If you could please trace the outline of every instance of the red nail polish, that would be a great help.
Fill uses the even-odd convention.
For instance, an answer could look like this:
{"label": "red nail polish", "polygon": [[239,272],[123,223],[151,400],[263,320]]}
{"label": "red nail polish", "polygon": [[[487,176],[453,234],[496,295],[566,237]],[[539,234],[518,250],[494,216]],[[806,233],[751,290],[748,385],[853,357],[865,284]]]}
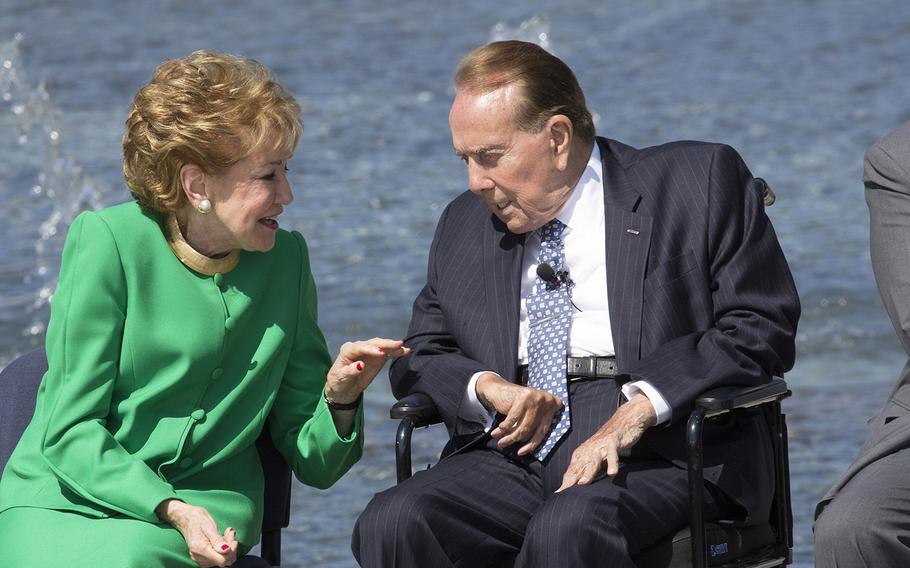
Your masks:
{"label": "red nail polish", "polygon": [[380,353],[385,353],[385,350],[383,348],[379,348]]}
{"label": "red nail polish", "polygon": [[228,550],[229,548],[229,546],[225,544],[224,543],[221,547],[221,550],[224,551]]}
{"label": "red nail polish", "polygon": [[359,361],[356,366],[357,370],[359,371],[363,370],[363,366]]}

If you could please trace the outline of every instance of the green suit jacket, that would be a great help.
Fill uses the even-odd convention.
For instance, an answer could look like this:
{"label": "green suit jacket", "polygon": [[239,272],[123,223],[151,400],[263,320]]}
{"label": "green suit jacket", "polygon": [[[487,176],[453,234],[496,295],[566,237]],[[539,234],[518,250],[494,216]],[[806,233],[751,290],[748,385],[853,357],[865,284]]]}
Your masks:
{"label": "green suit jacket", "polygon": [[278,231],[274,248],[266,253],[243,252],[234,271],[207,277],[185,267],[171,252],[157,219],[130,203],[77,216],[67,237],[46,340],[49,368],[40,386],[35,414],[7,465],[0,486],[0,511],[19,505],[71,511],[97,517],[122,515],[156,523],[155,508],[163,499],[176,498],[208,509],[222,530],[234,526],[241,543],[250,547],[258,541],[262,514],[263,477],[254,443],[267,419],[276,446],[303,483],[322,488],[330,486],[360,457],[363,445],[361,408],[353,435],[340,439],[321,394],[331,361],[317,323],[316,293],[303,237],[297,232]]}

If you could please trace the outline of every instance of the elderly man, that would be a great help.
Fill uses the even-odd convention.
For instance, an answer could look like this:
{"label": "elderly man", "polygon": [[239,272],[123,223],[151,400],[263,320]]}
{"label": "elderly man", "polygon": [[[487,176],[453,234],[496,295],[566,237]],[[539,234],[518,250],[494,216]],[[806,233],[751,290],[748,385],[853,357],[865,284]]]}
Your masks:
{"label": "elderly man", "polygon": [[[455,74],[456,96],[449,116],[455,154],[466,163],[470,190],[454,200],[441,216],[429,255],[427,283],[415,301],[407,344],[414,354],[394,364],[390,375],[396,395],[424,392],[436,402],[453,438],[438,465],[375,497],[359,519],[353,539],[354,554],[363,566],[481,566],[516,557],[518,566],[584,566],[608,557],[611,567],[634,566],[630,557],[688,522],[684,423],[696,397],[707,389],[728,384],[760,384],[792,367],[799,303],[791,275],[748,169],[734,150],[724,145],[684,142],[640,150],[596,136],[584,96],[570,68],[537,45],[509,40],[482,46],[464,57]],[[768,435],[761,416],[752,415],[710,430],[706,438],[706,515],[730,514],[747,521],[767,518],[773,486]]]}
{"label": "elderly man", "polygon": [[[881,413],[870,421],[869,436],[856,459],[816,507],[815,544],[816,566],[820,568],[867,566],[882,568],[910,566],[910,426],[910,359],[907,360]],[[910,210],[910,122],[906,122],[870,147],[864,159],[864,182],[866,199],[870,213],[870,249],[873,269],[881,298],[905,352],[910,356]]]}

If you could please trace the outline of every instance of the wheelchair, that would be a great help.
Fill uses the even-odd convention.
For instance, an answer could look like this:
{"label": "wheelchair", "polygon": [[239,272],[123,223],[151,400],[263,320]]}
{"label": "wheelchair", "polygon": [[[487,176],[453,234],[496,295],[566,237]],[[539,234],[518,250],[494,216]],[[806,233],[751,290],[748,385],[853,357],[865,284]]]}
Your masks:
{"label": "wheelchair", "polygon": [[[689,526],[669,535],[634,558],[638,568],[706,568],[769,568],[789,565],[792,561],[793,527],[789,480],[788,442],[785,416],[781,408],[781,401],[792,394],[783,378],[775,377],[769,384],[753,387],[723,387],[706,392],[698,398],[688,419],[687,430],[689,493],[691,513]],[[702,432],[706,421],[754,407],[762,408],[771,433],[774,459],[775,490],[769,519],[764,523],[747,526],[724,520],[709,522],[704,520],[702,505],[704,493]],[[412,476],[411,441],[414,429],[441,423],[441,418],[432,400],[424,394],[416,393],[401,399],[390,410],[390,418],[400,421],[395,440],[397,479],[400,483]]]}

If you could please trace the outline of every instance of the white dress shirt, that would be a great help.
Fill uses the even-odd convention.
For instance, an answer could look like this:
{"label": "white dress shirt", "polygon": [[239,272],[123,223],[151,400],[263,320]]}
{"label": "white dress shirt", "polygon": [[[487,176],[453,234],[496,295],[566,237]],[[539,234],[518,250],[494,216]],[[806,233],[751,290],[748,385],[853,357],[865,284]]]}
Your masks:
{"label": "white dress shirt", "polygon": [[[586,168],[570,195],[568,200],[556,217],[567,226],[563,234],[565,262],[564,267],[573,282],[572,301],[578,309],[573,311],[569,342],[569,353],[573,356],[613,356],[615,352],[609,317],[605,256],[605,228],[601,153],[596,143]],[[519,365],[527,364],[527,347],[530,329],[525,300],[532,292],[536,277],[537,260],[540,249],[540,231],[534,231],[526,237],[523,260],[520,298],[518,353]],[[671,409],[662,395],[648,381],[635,381],[623,385],[622,391],[627,400],[641,391],[649,400],[655,409],[658,425],[671,419]],[[476,392],[476,381],[482,373],[475,373],[468,384],[468,404],[463,406],[460,412],[462,418],[491,426],[494,415],[479,402]]]}

